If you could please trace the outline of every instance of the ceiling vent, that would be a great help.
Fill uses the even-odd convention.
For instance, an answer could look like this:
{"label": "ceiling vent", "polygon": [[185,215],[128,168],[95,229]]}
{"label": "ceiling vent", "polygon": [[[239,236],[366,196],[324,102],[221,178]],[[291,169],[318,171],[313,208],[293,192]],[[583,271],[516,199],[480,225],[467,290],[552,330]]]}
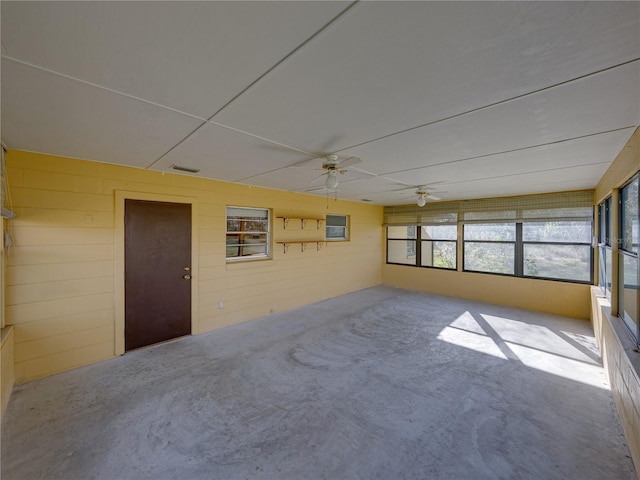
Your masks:
{"label": "ceiling vent", "polygon": [[200,169],[182,166],[177,165],[173,165],[170,167],[174,170],[191,173],[197,173],[201,170]]}

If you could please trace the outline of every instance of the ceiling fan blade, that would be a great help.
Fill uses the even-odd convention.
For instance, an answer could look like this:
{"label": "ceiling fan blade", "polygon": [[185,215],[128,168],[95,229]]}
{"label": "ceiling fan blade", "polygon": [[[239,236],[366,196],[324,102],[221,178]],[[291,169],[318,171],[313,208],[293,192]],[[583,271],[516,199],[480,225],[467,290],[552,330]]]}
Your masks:
{"label": "ceiling fan blade", "polygon": [[336,189],[331,189],[333,190],[327,189],[325,185],[313,188],[305,189],[304,192],[310,193],[314,192],[321,191],[332,193],[340,193],[340,190]]}
{"label": "ceiling fan blade", "polygon": [[355,157],[350,157],[340,162],[339,163],[340,168],[344,168],[348,166],[357,164],[362,162],[361,158]]}
{"label": "ceiling fan blade", "polygon": [[320,179],[321,179],[327,175],[327,173],[322,173],[311,180],[308,185],[316,185],[318,184]]}
{"label": "ceiling fan blade", "polygon": [[427,193],[426,198],[437,201],[437,200],[441,200],[441,198],[430,194],[428,194]]}
{"label": "ceiling fan blade", "polygon": [[378,175],[356,167],[352,167],[347,170],[354,173],[354,174],[361,175],[368,178],[365,179],[369,179],[378,178]]}
{"label": "ceiling fan blade", "polygon": [[317,167],[319,162],[320,164],[322,163],[317,161],[321,159],[321,157],[315,157],[299,161],[287,166],[287,167],[294,168],[313,168]]}

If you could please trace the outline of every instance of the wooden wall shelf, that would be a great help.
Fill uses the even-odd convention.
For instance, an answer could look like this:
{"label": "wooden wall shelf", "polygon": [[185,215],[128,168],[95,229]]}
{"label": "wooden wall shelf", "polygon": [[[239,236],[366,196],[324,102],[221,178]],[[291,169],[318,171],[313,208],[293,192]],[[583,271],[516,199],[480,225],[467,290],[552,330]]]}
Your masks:
{"label": "wooden wall shelf", "polygon": [[306,248],[308,243],[315,243],[318,252],[322,247],[325,242],[324,240],[303,240],[299,241],[279,241],[275,243],[283,245],[283,249],[284,249],[283,253],[286,254],[288,250],[290,245],[295,244],[299,244],[301,247],[301,252],[304,252]]}
{"label": "wooden wall shelf", "polygon": [[316,221],[318,231],[321,227],[322,223],[326,219],[322,218],[298,217],[279,216],[275,217],[283,220],[283,228],[286,229],[288,225],[289,220],[300,220],[301,224],[301,228],[303,231],[306,225],[307,221]]}

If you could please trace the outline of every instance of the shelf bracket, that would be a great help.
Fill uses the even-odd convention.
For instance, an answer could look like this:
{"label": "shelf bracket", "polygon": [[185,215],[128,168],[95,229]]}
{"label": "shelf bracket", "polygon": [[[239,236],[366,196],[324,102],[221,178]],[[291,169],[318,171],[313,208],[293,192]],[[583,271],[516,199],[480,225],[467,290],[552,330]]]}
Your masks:
{"label": "shelf bracket", "polygon": [[307,220],[308,219],[303,218],[299,219],[301,220],[301,229],[304,230]]}
{"label": "shelf bracket", "polygon": [[321,228],[323,220],[321,219],[317,219],[317,229],[319,230]]}
{"label": "shelf bracket", "polygon": [[317,251],[320,251],[323,245],[323,242],[316,242],[317,246]]}
{"label": "shelf bracket", "polygon": [[283,253],[286,254],[288,250],[289,246],[289,244],[287,243],[283,243]]}
{"label": "shelf bracket", "polygon": [[289,219],[285,217],[281,218],[283,219],[283,229],[286,229],[288,224]]}
{"label": "shelf bracket", "polygon": [[307,244],[307,242],[301,242],[301,252],[304,252],[306,248]]}

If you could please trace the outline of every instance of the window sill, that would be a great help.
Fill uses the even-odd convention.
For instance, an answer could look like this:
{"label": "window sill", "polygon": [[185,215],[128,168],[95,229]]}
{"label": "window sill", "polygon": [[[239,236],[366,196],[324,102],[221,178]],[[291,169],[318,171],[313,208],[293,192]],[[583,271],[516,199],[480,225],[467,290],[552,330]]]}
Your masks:
{"label": "window sill", "polygon": [[269,256],[269,257],[242,258],[232,259],[226,259],[226,265],[235,265],[251,263],[258,262],[272,261],[274,259],[273,258]]}

